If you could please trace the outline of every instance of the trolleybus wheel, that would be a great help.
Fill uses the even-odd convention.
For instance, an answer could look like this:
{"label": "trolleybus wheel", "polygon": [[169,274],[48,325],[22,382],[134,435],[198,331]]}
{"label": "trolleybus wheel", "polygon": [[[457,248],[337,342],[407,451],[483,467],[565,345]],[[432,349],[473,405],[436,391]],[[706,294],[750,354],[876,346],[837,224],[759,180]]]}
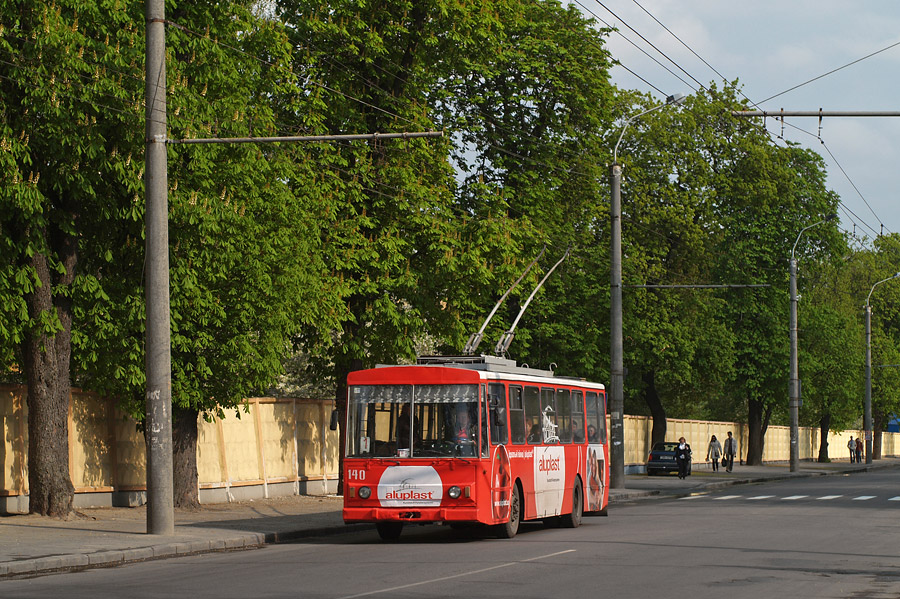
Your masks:
{"label": "trolleybus wheel", "polygon": [[520,521],[521,513],[521,494],[517,484],[513,484],[511,491],[510,502],[510,511],[509,520],[505,523],[497,525],[497,537],[506,539],[513,538],[517,533]]}
{"label": "trolleybus wheel", "polygon": [[395,541],[399,539],[403,528],[403,522],[377,522],[376,527],[377,531],[381,539],[385,541]]}
{"label": "trolleybus wheel", "polygon": [[563,527],[570,528],[576,528],[581,524],[583,513],[583,494],[580,480],[576,479],[573,491],[573,499],[572,512],[561,516],[561,523]]}

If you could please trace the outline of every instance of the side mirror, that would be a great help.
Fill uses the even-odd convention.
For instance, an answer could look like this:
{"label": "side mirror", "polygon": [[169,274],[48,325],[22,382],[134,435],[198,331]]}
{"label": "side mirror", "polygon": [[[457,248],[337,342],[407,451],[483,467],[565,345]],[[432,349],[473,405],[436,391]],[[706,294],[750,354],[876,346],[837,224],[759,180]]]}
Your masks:
{"label": "side mirror", "polygon": [[329,428],[333,431],[337,430],[338,426],[339,414],[338,410],[336,408],[332,410]]}

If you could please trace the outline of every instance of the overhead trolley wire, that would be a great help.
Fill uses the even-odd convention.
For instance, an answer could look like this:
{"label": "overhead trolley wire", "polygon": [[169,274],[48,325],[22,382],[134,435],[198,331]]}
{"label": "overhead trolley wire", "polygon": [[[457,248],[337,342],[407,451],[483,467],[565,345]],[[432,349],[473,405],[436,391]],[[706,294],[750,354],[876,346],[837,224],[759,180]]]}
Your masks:
{"label": "overhead trolley wire", "polygon": [[899,41],[886,47],[869,54],[844,65],[822,74],[769,97],[758,102],[761,104],[795,90],[808,84],[823,78],[862,61],[900,45],[900,41]]}

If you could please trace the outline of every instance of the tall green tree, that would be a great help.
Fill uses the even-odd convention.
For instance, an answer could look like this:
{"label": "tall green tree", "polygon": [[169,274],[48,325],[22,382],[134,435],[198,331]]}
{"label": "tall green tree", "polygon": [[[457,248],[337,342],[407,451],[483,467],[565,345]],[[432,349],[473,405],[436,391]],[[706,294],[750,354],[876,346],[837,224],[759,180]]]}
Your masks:
{"label": "tall green tree", "polygon": [[[662,285],[697,285],[733,282],[719,280],[713,269],[716,244],[720,237],[713,216],[717,192],[701,149],[710,142],[704,123],[717,111],[703,95],[690,98],[682,108],[671,107],[656,109],[631,122],[623,134],[620,126],[611,130],[610,143],[619,143],[619,161],[623,166],[623,289],[625,350],[627,370],[627,408],[633,413],[649,413],[653,420],[652,443],[665,440],[669,410],[683,417],[696,417],[711,410],[723,416],[720,405],[725,383],[732,379],[734,359],[733,339],[721,316],[728,294],[709,289],[654,287]],[[620,103],[623,120],[655,107],[651,99],[622,92]]]}
{"label": "tall green tree", "polygon": [[[2,198],[3,260],[0,289],[4,295],[3,364],[21,363],[29,389],[29,481],[32,512],[63,516],[71,509],[73,493],[69,475],[66,419],[71,381],[117,396],[139,420],[143,417],[144,360],[142,151],[143,55],[143,3],[134,1],[89,2],[66,0],[4,6],[0,51],[4,52],[2,144],[6,147]],[[169,150],[170,263],[176,505],[197,503],[196,436],[198,414],[216,414],[267,388],[275,381],[293,336],[304,323],[334,323],[343,289],[321,260],[324,221],[318,219],[335,187],[320,177],[308,150],[296,147],[218,146],[180,146]],[[291,70],[291,49],[281,25],[256,11],[256,2],[194,2],[167,6],[168,111],[171,138],[275,135],[298,122],[277,122],[275,105],[313,124],[323,106],[316,98],[297,93],[297,80]],[[10,342],[21,341],[21,350],[10,351]]]}
{"label": "tall green tree", "polygon": [[872,310],[871,324],[872,380],[873,454],[876,459],[881,457],[881,433],[885,430],[890,419],[900,413],[900,358],[900,285],[895,281],[889,281],[871,290],[875,283],[900,272],[900,236],[892,234],[879,237],[873,241],[870,258],[875,267],[868,272],[868,278],[861,281],[864,285],[863,293],[865,298],[872,291],[870,303]]}
{"label": "tall green tree", "polygon": [[[582,42],[597,35],[572,11],[549,2],[487,1],[465,4],[436,0],[425,2],[309,2],[279,1],[280,16],[295,35],[295,54],[311,84],[329,106],[326,131],[341,133],[445,129],[445,141],[357,144],[341,149],[345,164],[328,170],[344,184],[343,204],[337,208],[332,260],[334,270],[347,286],[346,307],[334,346],[318,349],[318,373],[328,368],[336,386],[336,402],[343,408],[347,372],[372,364],[413,358],[417,341],[428,335],[445,349],[459,350],[492,305],[547,240],[554,237],[534,224],[544,218],[551,227],[560,226],[567,204],[556,202],[568,182],[560,153],[577,154],[582,131],[596,131],[600,122],[594,109],[602,103],[606,58],[585,73]],[[554,253],[559,256],[572,234],[561,236]]]}
{"label": "tall green tree", "polygon": [[[176,507],[198,504],[198,482],[196,461],[198,416],[222,415],[225,409],[239,407],[246,397],[263,393],[274,384],[291,349],[291,340],[304,325],[334,326],[343,290],[324,262],[325,238],[332,223],[319,216],[333,211],[335,184],[321,177],[315,160],[327,158],[329,152],[296,145],[215,144],[174,146],[169,153],[169,221],[171,294],[174,478]],[[317,99],[298,93],[288,38],[281,24],[256,12],[256,2],[188,3],[171,7],[166,17],[175,24],[167,29],[170,132],[171,138],[273,136],[297,126],[297,119],[282,121],[282,116],[304,114],[304,123],[314,123],[324,106]],[[139,310],[115,318],[122,334],[110,340],[129,348],[129,361],[115,358],[90,369],[95,386],[110,380],[109,390],[131,400],[128,406],[137,418],[143,417],[142,347],[134,343],[143,337],[143,313]],[[141,252],[132,252],[129,260],[120,260],[119,276],[126,286],[116,303],[141,305]],[[116,356],[107,344],[103,355]]]}
{"label": "tall green tree", "polygon": [[[0,302],[3,306],[2,359],[6,367],[19,367],[28,386],[29,434],[29,512],[64,517],[72,508],[74,490],[69,476],[67,418],[72,375],[70,362],[79,334],[74,324],[80,305],[104,301],[107,297],[99,270],[113,262],[116,246],[111,243],[118,221],[128,212],[140,186],[140,135],[123,136],[122,132],[141,131],[140,106],[135,94],[142,84],[135,70],[140,61],[140,11],[136,5],[113,0],[97,2],[79,0],[39,1],[24,3],[4,3],[0,10],[0,140],[4,164],[0,172],[0,253]],[[93,272],[84,271],[83,265],[90,260],[97,266]]]}
{"label": "tall green tree", "polygon": [[801,424],[818,426],[820,433],[818,461],[829,462],[828,434],[832,430],[842,430],[855,425],[859,417],[859,400],[863,382],[864,341],[859,316],[859,294],[853,281],[859,274],[859,265],[846,247],[843,253],[844,260],[810,264],[800,263],[798,279],[801,291],[798,312],[799,331],[798,335],[799,355],[798,359],[802,390]]}
{"label": "tall green tree", "polygon": [[[821,157],[810,151],[791,146],[782,147],[765,137],[756,126],[748,123],[730,129],[741,134],[733,139],[735,146],[729,153],[732,158],[719,163],[723,168],[717,173],[719,202],[717,212],[723,235],[716,267],[723,279],[770,284],[768,288],[736,296],[726,304],[725,316],[731,325],[738,354],[734,393],[742,395],[748,409],[749,440],[746,457],[748,464],[761,464],[766,430],[775,412],[787,405],[784,399],[788,382],[789,350],[788,323],[790,300],[787,285],[787,266],[793,244],[802,229],[835,212],[839,198],[825,188],[825,173]],[[805,254],[826,253],[841,239],[833,224],[829,223],[805,232]]]}
{"label": "tall green tree", "polygon": [[[486,335],[493,343],[513,323],[524,301],[545,272],[569,250],[568,258],[558,267],[520,320],[509,354],[530,364],[548,367],[553,363],[563,372],[605,380],[609,364],[600,348],[607,345],[608,286],[597,283],[608,277],[608,208],[604,167],[609,151],[603,136],[612,111],[613,93],[608,74],[611,60],[605,46],[605,30],[597,29],[576,7],[552,2],[519,1],[495,4],[502,26],[496,29],[497,42],[462,59],[448,78],[440,105],[442,122],[456,128],[453,156],[460,182],[459,196],[466,209],[478,215],[497,193],[506,201],[506,215],[516,229],[522,264],[547,248],[539,266],[512,296]],[[499,296],[505,286],[501,277],[486,296],[492,299]],[[479,304],[485,313],[494,301]]]}

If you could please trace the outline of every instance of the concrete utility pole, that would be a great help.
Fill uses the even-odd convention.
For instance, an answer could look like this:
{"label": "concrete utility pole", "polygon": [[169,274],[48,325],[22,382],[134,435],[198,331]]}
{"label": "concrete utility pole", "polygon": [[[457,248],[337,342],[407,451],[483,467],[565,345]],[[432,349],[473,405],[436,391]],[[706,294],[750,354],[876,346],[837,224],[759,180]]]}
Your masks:
{"label": "concrete utility pole", "polygon": [[620,489],[625,487],[625,476],[624,463],[625,459],[624,436],[624,372],[623,349],[622,283],[621,222],[621,182],[622,168],[617,161],[617,150],[628,126],[636,119],[650,112],[672,105],[678,105],[684,101],[684,95],[677,94],[668,97],[665,103],[646,110],[629,118],[625,123],[614,149],[614,160],[610,170],[611,184],[611,205],[610,209],[611,231],[610,336],[610,374],[609,397],[610,425],[610,488]]}
{"label": "concrete utility pole", "polygon": [[792,248],[789,267],[790,271],[790,369],[789,392],[790,434],[790,472],[797,472],[799,465],[799,425],[800,387],[798,353],[798,304],[797,281],[797,261],[795,257],[795,250],[803,233],[809,229],[823,223],[834,219],[837,215],[833,214],[824,219],[802,229],[798,235]]}
{"label": "concrete utility pole", "polygon": [[169,286],[167,183],[167,131],[164,0],[145,0],[146,27],[145,136],[145,178],[146,210],[145,218],[146,240],[145,250],[146,260],[146,410],[145,433],[147,444],[147,529],[148,534],[174,535],[173,449],[172,444],[170,320]]}

